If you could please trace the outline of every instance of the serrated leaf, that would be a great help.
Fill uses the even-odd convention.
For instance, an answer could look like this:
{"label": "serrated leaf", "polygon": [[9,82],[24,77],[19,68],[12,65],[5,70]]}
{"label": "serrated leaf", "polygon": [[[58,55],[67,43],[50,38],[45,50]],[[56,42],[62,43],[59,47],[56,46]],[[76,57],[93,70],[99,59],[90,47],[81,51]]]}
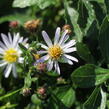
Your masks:
{"label": "serrated leaf", "polygon": [[70,7],[67,0],[64,0],[65,11],[66,13],[67,20],[74,28],[74,30],[72,31],[74,31],[77,38],[79,42],[81,42],[83,38],[83,34],[78,24],[78,20],[79,14],[75,9]]}
{"label": "serrated leaf", "polygon": [[101,95],[100,94],[100,87],[96,87],[93,92],[88,99],[84,104],[83,107],[83,109],[98,109],[98,108],[100,104]]}
{"label": "serrated leaf", "polygon": [[94,59],[93,56],[92,56],[90,51],[86,44],[82,43],[78,43],[80,42],[76,43],[77,51],[78,55],[84,60],[89,63],[94,63]]}
{"label": "serrated leaf", "polygon": [[107,80],[108,78],[109,80],[109,69],[105,69],[94,65],[92,64],[88,64],[84,65],[78,68],[72,73],[71,78],[74,84],[78,86],[78,87],[85,88],[96,86],[101,84]]}

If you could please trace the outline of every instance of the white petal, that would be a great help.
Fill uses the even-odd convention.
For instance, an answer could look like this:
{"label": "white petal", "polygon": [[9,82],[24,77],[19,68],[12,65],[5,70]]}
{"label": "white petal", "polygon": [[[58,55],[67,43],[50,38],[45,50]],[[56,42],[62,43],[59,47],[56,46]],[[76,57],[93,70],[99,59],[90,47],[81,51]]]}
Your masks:
{"label": "white petal", "polygon": [[40,43],[36,44],[39,45],[43,48],[47,50],[48,50],[48,47],[45,45]]}
{"label": "white petal", "polygon": [[1,47],[6,50],[7,49],[6,45],[4,45],[0,40],[0,47]]}
{"label": "white petal", "polygon": [[66,35],[64,39],[64,43],[65,42],[69,39],[69,35]]}
{"label": "white petal", "polygon": [[23,41],[23,37],[20,37],[18,43],[22,43]]}
{"label": "white petal", "polygon": [[0,54],[4,54],[4,49],[2,48],[0,48]]}
{"label": "white petal", "polygon": [[8,63],[7,62],[3,62],[2,60],[3,63],[0,62],[0,67],[4,66]]}
{"label": "white petal", "polygon": [[5,78],[9,78],[8,77],[12,69],[12,64],[8,64],[4,72],[5,72]]}
{"label": "white petal", "polygon": [[72,56],[65,54],[64,55],[65,57],[73,61],[78,62],[78,59]]}
{"label": "white petal", "polygon": [[64,56],[61,58],[63,58],[65,62],[71,65],[73,65],[73,62],[69,59]]}
{"label": "white petal", "polygon": [[54,41],[54,45],[58,43],[60,35],[60,30],[61,30],[59,26],[56,30]]}
{"label": "white petal", "polygon": [[53,67],[53,61],[49,60],[47,65],[48,71],[51,71]]}
{"label": "white petal", "polygon": [[15,78],[17,77],[16,66],[14,63],[12,66],[12,73]]}
{"label": "white petal", "polygon": [[8,48],[11,47],[8,37],[4,34],[2,32],[1,36],[3,40],[3,41]]}
{"label": "white petal", "polygon": [[19,33],[15,34],[14,33],[13,42],[13,47],[16,47],[18,45],[18,41],[20,37]]}
{"label": "white petal", "polygon": [[69,42],[64,45],[63,44],[63,48],[68,48],[75,45],[76,43],[76,41],[74,40],[70,40]]}
{"label": "white petal", "polygon": [[40,59],[45,61],[49,59],[49,55],[46,55],[40,58]]}
{"label": "white petal", "polygon": [[12,37],[10,33],[8,33],[8,37],[9,37],[10,44],[12,44]]}
{"label": "white petal", "polygon": [[70,48],[64,49],[64,53],[70,53],[76,51],[77,51],[76,47],[74,47]]}
{"label": "white petal", "polygon": [[37,51],[37,54],[43,54],[47,53],[47,51]]}
{"label": "white petal", "polygon": [[18,61],[19,63],[23,63],[24,59],[23,57],[19,57]]}
{"label": "white petal", "polygon": [[67,36],[68,31],[67,29],[65,32],[64,31],[59,42],[60,46],[64,41],[66,34]]}
{"label": "white petal", "polygon": [[60,44],[61,46],[65,45],[65,42],[69,39],[69,35],[66,35],[63,42]]}
{"label": "white petal", "polygon": [[45,31],[42,31],[42,35],[44,39],[48,46],[52,46],[52,43],[48,35]]}
{"label": "white petal", "polygon": [[28,39],[29,38],[25,38],[23,42],[23,43],[27,43]]}
{"label": "white petal", "polygon": [[58,74],[60,74],[60,70],[59,65],[57,61],[55,61],[55,69]]}

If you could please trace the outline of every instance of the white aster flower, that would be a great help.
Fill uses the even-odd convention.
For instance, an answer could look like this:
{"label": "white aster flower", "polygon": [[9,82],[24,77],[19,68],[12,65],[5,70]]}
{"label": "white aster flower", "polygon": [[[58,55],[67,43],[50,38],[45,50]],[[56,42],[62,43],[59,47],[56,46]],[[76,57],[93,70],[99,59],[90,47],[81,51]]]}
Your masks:
{"label": "white aster flower", "polygon": [[9,32],[7,37],[5,34],[1,34],[1,35],[3,42],[0,41],[0,60],[1,58],[0,63],[0,67],[5,67],[4,74],[5,77],[7,78],[11,72],[12,71],[13,76],[16,77],[17,77],[16,68],[16,63],[19,62],[17,63],[22,63],[24,59],[21,56],[22,51],[20,49],[18,44],[21,43],[25,45],[26,45],[27,40],[29,39],[25,38],[27,39],[23,39],[23,37],[20,37],[19,33],[13,35],[13,39],[10,33]]}
{"label": "white aster flower", "polygon": [[42,51],[38,51],[38,53],[42,54],[46,54],[40,59],[46,60],[44,61],[48,61],[48,69],[49,71],[53,69],[53,67],[56,69],[54,70],[60,74],[60,70],[59,65],[58,63],[60,59],[69,64],[72,65],[73,63],[72,61],[78,62],[78,61],[75,57],[68,55],[68,53],[72,53],[72,52],[76,51],[76,47],[72,47],[77,43],[75,42],[77,41],[73,40],[68,41],[69,37],[67,34],[68,31],[67,30],[61,34],[60,31],[62,30],[58,27],[56,30],[56,31],[54,39],[54,43],[53,44],[49,37],[47,33],[44,31],[42,31],[42,35],[47,45],[47,46],[41,43],[38,44],[41,45],[42,48],[46,50]]}

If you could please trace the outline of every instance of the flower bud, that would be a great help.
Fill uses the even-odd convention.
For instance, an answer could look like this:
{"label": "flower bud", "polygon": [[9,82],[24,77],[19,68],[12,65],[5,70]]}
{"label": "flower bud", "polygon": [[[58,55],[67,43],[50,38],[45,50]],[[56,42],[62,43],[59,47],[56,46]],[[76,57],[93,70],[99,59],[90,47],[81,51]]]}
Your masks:
{"label": "flower bud", "polygon": [[38,19],[37,20],[33,20],[27,21],[24,25],[25,29],[26,29],[31,32],[35,32],[36,30],[39,26],[41,21]]}
{"label": "flower bud", "polygon": [[9,23],[9,27],[13,28],[17,28],[19,23],[17,22],[19,21],[12,21]]}
{"label": "flower bud", "polygon": [[47,97],[47,92],[45,87],[41,87],[37,89],[37,93],[39,97],[39,98],[44,99]]}
{"label": "flower bud", "polygon": [[37,69],[37,70],[41,71],[45,71],[46,69],[46,65],[47,67],[46,63],[37,63],[36,67]]}
{"label": "flower bud", "polygon": [[47,90],[43,87],[41,87],[37,89],[37,93],[40,95],[45,95],[46,91]]}
{"label": "flower bud", "polygon": [[57,84],[65,84],[66,82],[64,78],[60,77],[58,78],[57,79]]}
{"label": "flower bud", "polygon": [[22,92],[23,96],[27,96],[31,94],[31,92],[30,88],[24,88]]}
{"label": "flower bud", "polygon": [[67,24],[65,25],[64,25],[62,29],[64,30],[62,31],[68,30],[68,34],[71,34],[72,33],[71,26]]}

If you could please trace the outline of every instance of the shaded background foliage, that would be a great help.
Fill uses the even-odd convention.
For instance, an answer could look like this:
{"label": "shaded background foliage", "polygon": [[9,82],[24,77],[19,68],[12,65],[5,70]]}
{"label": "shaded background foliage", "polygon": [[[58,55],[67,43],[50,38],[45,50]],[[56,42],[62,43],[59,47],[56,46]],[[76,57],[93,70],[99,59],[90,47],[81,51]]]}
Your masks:
{"label": "shaded background foliage", "polygon": [[[74,66],[69,66],[64,63],[60,65],[61,67],[61,83],[58,83],[57,80],[59,76],[54,74],[52,71],[50,74],[39,75],[35,77],[34,75],[39,72],[33,70],[31,73],[25,68],[24,74],[22,74],[22,66],[18,67],[19,78],[15,79],[10,76],[7,80],[3,76],[3,71],[0,72],[0,105],[1,105],[0,109],[59,109],[109,109],[109,85],[108,87],[109,81],[109,23],[109,0],[9,0],[0,0],[0,32],[8,34],[8,31],[13,32],[19,32],[26,37],[30,38],[31,46],[34,47],[33,39],[35,40],[31,33],[24,29],[24,25],[26,21],[37,19],[41,19],[41,24],[39,29],[35,33],[35,37],[39,37],[39,40],[42,41],[40,36],[42,30],[46,30],[53,39],[54,35],[54,31],[57,26],[63,27],[63,25],[68,24],[70,25],[73,33],[69,36],[71,40],[73,38],[77,40],[76,48],[77,46],[77,53],[72,54],[79,58],[79,63],[75,63]],[[43,99],[38,96],[36,90],[38,88],[42,86],[46,87],[47,91],[46,92],[47,96]],[[31,88],[31,93],[29,96],[25,97],[18,92],[22,92],[22,88]],[[9,27],[9,22],[18,20],[19,26],[16,30]],[[31,63],[29,63],[26,67],[30,67]],[[27,52],[27,56],[31,56]],[[26,52],[22,46],[21,48]]]}

